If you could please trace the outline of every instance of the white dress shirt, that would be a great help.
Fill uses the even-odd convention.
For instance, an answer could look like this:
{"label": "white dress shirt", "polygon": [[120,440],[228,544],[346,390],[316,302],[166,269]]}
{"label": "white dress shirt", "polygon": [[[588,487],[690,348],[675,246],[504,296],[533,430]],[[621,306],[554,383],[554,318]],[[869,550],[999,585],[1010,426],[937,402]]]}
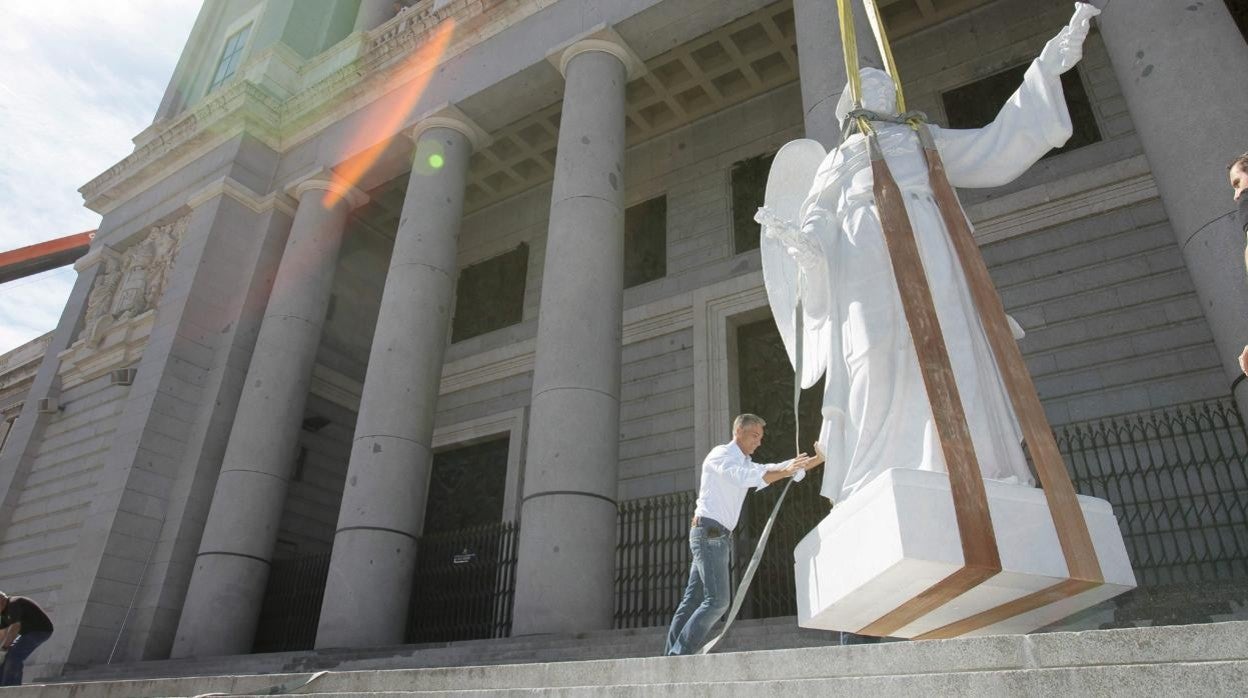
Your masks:
{"label": "white dress shirt", "polygon": [[713,448],[703,461],[699,492],[694,516],[711,518],[731,531],[736,526],[744,499],[750,488],[762,489],[768,485],[763,478],[766,472],[785,469],[792,461],[775,464],[756,464],[733,441]]}

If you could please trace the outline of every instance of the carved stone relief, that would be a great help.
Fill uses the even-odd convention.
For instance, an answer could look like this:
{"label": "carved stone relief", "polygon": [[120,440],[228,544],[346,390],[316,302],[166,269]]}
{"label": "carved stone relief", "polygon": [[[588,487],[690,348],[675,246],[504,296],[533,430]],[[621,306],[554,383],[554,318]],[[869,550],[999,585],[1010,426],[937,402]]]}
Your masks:
{"label": "carved stone relief", "polygon": [[109,254],[100,262],[103,266],[88,297],[83,329],[80,338],[90,346],[97,346],[111,327],[155,308],[164,291],[182,238],[185,232],[189,217],[185,216],[169,224],[154,227],[144,238],[120,254]]}

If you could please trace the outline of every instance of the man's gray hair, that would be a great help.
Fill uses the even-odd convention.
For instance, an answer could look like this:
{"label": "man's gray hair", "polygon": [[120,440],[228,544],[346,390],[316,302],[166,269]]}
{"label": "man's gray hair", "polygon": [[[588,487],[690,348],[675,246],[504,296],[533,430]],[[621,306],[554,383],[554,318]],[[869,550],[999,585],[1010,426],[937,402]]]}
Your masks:
{"label": "man's gray hair", "polygon": [[766,423],[764,419],[754,414],[745,413],[739,415],[734,419],[733,426],[733,431],[735,432],[749,426],[754,426],[765,427]]}

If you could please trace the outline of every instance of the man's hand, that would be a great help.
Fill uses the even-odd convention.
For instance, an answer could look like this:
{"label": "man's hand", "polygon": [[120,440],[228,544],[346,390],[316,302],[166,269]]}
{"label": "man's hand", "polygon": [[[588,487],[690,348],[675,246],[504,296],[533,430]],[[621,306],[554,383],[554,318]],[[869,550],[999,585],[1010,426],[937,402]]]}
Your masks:
{"label": "man's hand", "polygon": [[1039,57],[1038,61],[1042,70],[1048,75],[1058,75],[1066,72],[1075,66],[1082,57],[1082,46],[1091,27],[1091,19],[1102,12],[1088,2],[1077,2],[1070,22],[1052,39],[1046,44]]}
{"label": "man's hand", "polygon": [[1248,375],[1248,346],[1245,346],[1244,350],[1239,357],[1239,365],[1242,372],[1246,375]]}
{"label": "man's hand", "polygon": [[816,455],[812,456],[803,453],[796,457],[786,471],[791,475],[795,475],[798,471],[807,471],[819,467],[824,461],[824,456],[816,443],[815,447]]}

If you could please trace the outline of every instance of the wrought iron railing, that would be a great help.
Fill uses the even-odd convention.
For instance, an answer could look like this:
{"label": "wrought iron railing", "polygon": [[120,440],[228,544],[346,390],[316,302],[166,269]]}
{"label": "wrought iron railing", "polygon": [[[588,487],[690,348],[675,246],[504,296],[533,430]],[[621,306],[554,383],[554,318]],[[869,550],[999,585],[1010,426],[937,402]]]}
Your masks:
{"label": "wrought iron railing", "polygon": [[519,525],[505,521],[453,532],[426,535],[417,542],[417,561],[410,607],[407,641],[413,643],[506,637],[510,634]]}
{"label": "wrought iron railing", "polygon": [[[445,533],[428,535],[416,540],[417,556],[406,637],[409,643],[504,637],[510,632],[518,524],[506,522]],[[253,648],[253,653],[313,649],[331,555],[327,552],[293,559],[273,561]]]}
{"label": "wrought iron railing", "polygon": [[[1108,500],[1114,508],[1140,586],[1248,578],[1248,436],[1235,402],[1227,399],[1181,405],[1157,411],[1058,427],[1054,432],[1078,492]],[[623,502],[620,507],[616,579],[616,628],[666,625],[679,602],[689,570],[687,530],[697,493],[686,492]],[[742,618],[795,615],[792,549],[829,509],[812,482],[791,489],[742,610]],[[733,580],[739,579],[735,560],[747,560],[779,490],[775,487],[748,497],[736,534]]]}
{"label": "wrought iron railing", "polygon": [[326,552],[298,558],[272,561],[269,578],[253,645],[253,652],[258,653],[310,649],[314,647],[322,600],[329,569],[330,553]]}
{"label": "wrought iron railing", "polygon": [[1231,399],[1180,405],[1170,409],[1062,427],[1056,431],[1059,448],[1065,457],[1077,492],[1109,500],[1117,516],[1139,584],[1145,586],[1248,577],[1248,443],[1240,413]]}
{"label": "wrought iron railing", "polygon": [[696,492],[689,491],[651,498],[625,501],[619,504],[616,567],[616,591],[615,628],[650,627],[667,623],[681,598],[690,568],[691,555],[688,543],[689,526],[696,502]]}

